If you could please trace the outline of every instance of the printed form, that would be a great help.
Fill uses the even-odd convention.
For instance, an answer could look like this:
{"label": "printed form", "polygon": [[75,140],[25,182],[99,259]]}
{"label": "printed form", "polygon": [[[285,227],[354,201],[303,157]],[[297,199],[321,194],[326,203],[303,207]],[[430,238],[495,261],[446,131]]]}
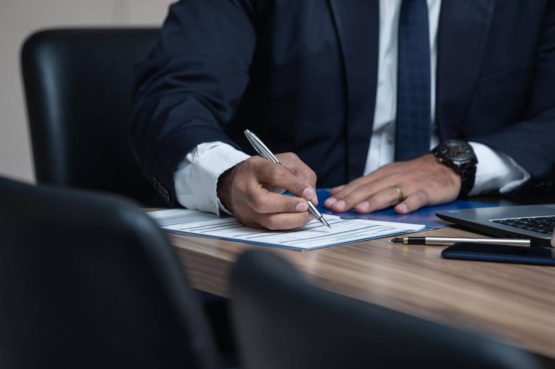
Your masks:
{"label": "printed form", "polygon": [[178,209],[170,209],[147,213],[165,230],[174,233],[209,237],[245,243],[292,249],[301,251],[334,246],[388,236],[419,231],[425,228],[424,225],[356,219],[345,219],[332,215],[326,215],[326,219],[330,224],[332,228],[328,228],[316,220],[311,221],[301,228],[287,231],[273,231],[249,228],[241,224],[234,217],[218,217],[213,214],[194,210]]}

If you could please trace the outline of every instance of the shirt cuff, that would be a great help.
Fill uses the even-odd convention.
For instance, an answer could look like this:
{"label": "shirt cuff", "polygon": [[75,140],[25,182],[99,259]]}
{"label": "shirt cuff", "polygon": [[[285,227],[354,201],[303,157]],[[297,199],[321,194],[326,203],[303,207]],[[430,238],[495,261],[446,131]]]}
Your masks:
{"label": "shirt cuff", "polygon": [[520,187],[530,179],[530,174],[510,157],[502,152],[496,151],[483,144],[475,142],[469,142],[473,149],[478,160],[475,183],[472,190],[469,195],[478,195],[497,190],[501,193],[508,193]]}
{"label": "shirt cuff", "polygon": [[219,176],[228,169],[249,158],[250,156],[223,142],[211,142],[201,144],[187,154],[185,158],[179,165],[177,170],[174,175],[174,182],[177,201],[186,208],[210,212],[220,215],[220,209],[229,213],[220,202],[217,196],[217,184]]}

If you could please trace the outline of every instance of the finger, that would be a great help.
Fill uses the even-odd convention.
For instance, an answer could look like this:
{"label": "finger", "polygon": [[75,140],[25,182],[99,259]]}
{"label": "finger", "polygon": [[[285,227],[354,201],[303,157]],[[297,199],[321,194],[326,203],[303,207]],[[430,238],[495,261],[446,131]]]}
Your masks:
{"label": "finger", "polygon": [[318,199],[316,191],[312,188],[311,187],[307,187],[303,190],[302,197],[305,199],[310,201],[315,205],[319,204],[318,203]]}
{"label": "finger", "polygon": [[[316,173],[307,165],[296,155],[292,153],[284,153],[282,154],[278,154],[278,156],[282,165],[297,177],[301,179],[307,186],[313,189],[316,188],[316,184],[317,178]],[[303,194],[302,196],[316,204],[318,203],[318,199],[315,192]]]}
{"label": "finger", "polygon": [[[396,183],[396,179],[390,177],[366,183],[351,191],[348,195],[340,199],[339,195],[336,196],[337,200],[331,207],[332,211],[342,212],[347,211],[369,199],[377,194],[390,188]],[[361,210],[368,206],[368,212],[380,208],[381,202],[377,204],[373,204],[371,200],[368,205],[361,205]]]}
{"label": "finger", "polygon": [[[338,197],[345,197],[348,193],[352,192],[353,188],[357,188],[361,185],[381,180],[399,174],[399,169],[395,162],[381,167],[370,173],[365,176],[357,178],[346,185],[336,187],[332,189],[333,195],[337,194]],[[345,191],[347,193],[341,193]]]}
{"label": "finger", "polygon": [[352,182],[346,185],[345,185],[343,189],[335,193],[334,195],[327,198],[324,204],[324,206],[332,210],[341,212],[349,210],[346,208],[345,199],[350,196],[356,196],[357,192],[360,196],[361,193],[359,189],[364,188],[365,184],[359,182],[358,185]]}
{"label": "finger", "polygon": [[334,204],[343,199],[350,194],[357,190],[358,188],[366,183],[365,177],[361,177],[352,181],[345,185],[339,186],[335,188],[330,192],[330,196],[326,200],[324,204],[327,208],[334,209]]}
{"label": "finger", "polygon": [[[373,172],[373,173],[363,177],[360,177],[348,183],[347,185],[339,186],[333,189],[330,197],[326,201],[324,205],[327,207],[336,211],[346,211],[344,210],[335,210],[333,205],[338,202],[359,191],[362,186],[366,186],[373,182],[383,179],[382,174],[378,175],[377,172]],[[334,206],[339,207],[344,207],[343,203]]]}
{"label": "finger", "polygon": [[341,185],[331,189],[328,198],[325,200],[324,205],[324,206],[331,209],[331,206],[335,203],[337,202],[337,198],[335,196],[343,190],[346,186],[347,185]]}
{"label": "finger", "polygon": [[428,204],[428,196],[426,192],[422,190],[418,190],[411,194],[404,200],[395,206],[395,211],[400,214],[406,214],[416,210]]}
{"label": "finger", "polygon": [[363,185],[370,182],[369,177],[365,176],[363,176],[351,181],[335,194],[335,198],[336,197],[340,199],[345,197]]}
{"label": "finger", "polygon": [[338,193],[344,189],[345,187],[345,185],[342,185],[335,187],[330,190],[330,195],[332,195],[332,196]]}
{"label": "finger", "polygon": [[309,221],[310,221],[311,217],[310,213],[305,212],[303,213],[284,213],[264,215],[259,217],[259,223],[264,227],[271,230],[287,230],[301,227]]}
{"label": "finger", "polygon": [[339,212],[349,211],[354,205],[361,202],[367,198],[372,195],[372,191],[371,187],[362,185],[349,193],[346,197],[342,198],[333,197],[328,199],[328,203],[327,204],[331,210]]}
{"label": "finger", "polygon": [[305,199],[294,196],[289,196],[276,193],[267,190],[260,186],[253,188],[247,193],[246,199],[250,210],[257,214],[289,213],[302,212],[308,212],[308,204]]}
{"label": "finger", "polygon": [[358,204],[354,207],[355,211],[362,213],[367,213],[382,209],[387,208],[396,204],[399,203],[399,192],[396,191],[394,186],[386,188],[379,192],[375,194],[366,200]]}
{"label": "finger", "polygon": [[255,174],[257,179],[259,182],[267,185],[280,187],[300,197],[307,197],[312,200],[316,197],[316,194],[313,187],[306,184],[304,180],[296,176],[283,166],[281,165],[267,162],[258,167]]}
{"label": "finger", "polygon": [[278,155],[283,166],[284,166],[295,175],[302,178],[311,186],[315,187],[317,178],[316,173],[305,163],[296,155],[292,153],[286,153]]}

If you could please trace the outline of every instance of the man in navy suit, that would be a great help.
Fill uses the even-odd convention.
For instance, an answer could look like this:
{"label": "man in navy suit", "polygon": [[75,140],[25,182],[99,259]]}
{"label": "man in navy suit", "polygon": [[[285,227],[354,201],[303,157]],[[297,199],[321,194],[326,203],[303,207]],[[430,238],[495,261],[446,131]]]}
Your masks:
{"label": "man in navy suit", "polygon": [[[169,205],[177,201],[185,207],[215,212],[230,211],[244,224],[282,230],[297,227],[309,220],[306,200],[316,201],[314,187],[334,187],[325,206],[336,211],[353,210],[364,213],[391,206],[399,213],[407,213],[426,205],[448,202],[462,196],[491,192],[510,193],[533,185],[546,189],[555,161],[555,1],[544,0],[182,0],[172,6],[155,50],[139,67],[131,134],[134,150],[146,173]],[[254,155],[243,134],[244,128],[253,130],[278,156],[283,165],[273,164]],[[295,196],[286,196],[268,190],[273,186],[287,189]]]}

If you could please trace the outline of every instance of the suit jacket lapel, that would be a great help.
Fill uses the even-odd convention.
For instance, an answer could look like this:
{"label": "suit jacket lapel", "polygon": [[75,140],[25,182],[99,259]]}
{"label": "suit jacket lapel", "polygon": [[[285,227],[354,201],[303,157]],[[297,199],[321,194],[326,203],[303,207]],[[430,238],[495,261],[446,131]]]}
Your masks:
{"label": "suit jacket lapel", "polygon": [[440,139],[445,139],[460,136],[460,127],[464,122],[465,116],[472,93],[478,78],[481,67],[492,16],[496,0],[443,0],[442,4],[438,34],[437,89],[436,115],[439,126]]}
{"label": "suit jacket lapel", "polygon": [[372,129],[376,92],[379,38],[379,0],[328,0],[331,8],[339,38],[343,57],[346,85],[347,121],[346,133],[347,141],[347,155],[348,179],[352,179],[362,175],[365,164]]}

